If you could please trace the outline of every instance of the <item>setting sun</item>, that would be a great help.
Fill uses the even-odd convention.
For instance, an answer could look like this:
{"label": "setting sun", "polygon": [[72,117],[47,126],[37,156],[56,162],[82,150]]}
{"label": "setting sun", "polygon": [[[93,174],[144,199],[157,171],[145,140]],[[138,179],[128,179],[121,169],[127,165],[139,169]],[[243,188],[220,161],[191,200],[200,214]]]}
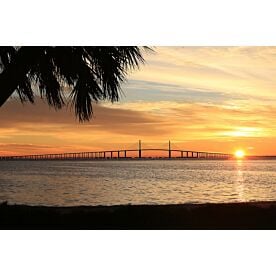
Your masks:
{"label": "setting sun", "polygon": [[237,150],[235,153],[235,157],[238,158],[243,158],[245,154],[243,150]]}

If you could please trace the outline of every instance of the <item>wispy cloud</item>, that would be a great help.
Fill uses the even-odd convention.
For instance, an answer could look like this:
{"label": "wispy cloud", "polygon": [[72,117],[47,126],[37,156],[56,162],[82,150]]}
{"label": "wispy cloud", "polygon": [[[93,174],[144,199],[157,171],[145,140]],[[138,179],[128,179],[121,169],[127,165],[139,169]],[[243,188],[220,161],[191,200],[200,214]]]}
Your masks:
{"label": "wispy cloud", "polygon": [[148,65],[138,72],[132,75],[130,79],[176,85],[180,85],[185,88],[194,89],[200,89],[204,91],[210,91],[243,95],[247,97],[257,96],[276,100],[275,89],[275,80],[276,70],[275,66],[276,62],[276,47],[157,47],[156,54],[147,56]]}

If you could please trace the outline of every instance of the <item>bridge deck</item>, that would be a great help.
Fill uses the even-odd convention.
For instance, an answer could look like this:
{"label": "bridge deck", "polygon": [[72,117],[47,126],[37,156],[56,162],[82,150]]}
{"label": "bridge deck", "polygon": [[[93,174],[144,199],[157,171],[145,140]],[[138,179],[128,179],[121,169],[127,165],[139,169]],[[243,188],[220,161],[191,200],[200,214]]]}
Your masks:
{"label": "bridge deck", "polygon": [[[10,156],[0,156],[0,160],[72,160],[105,159],[131,158],[179,158],[187,159],[188,158],[214,159],[229,159],[234,156],[231,154],[215,152],[196,151],[190,150],[169,149],[159,148],[147,148],[143,149],[141,148],[139,149],[133,149],[123,150],[125,149],[117,150],[96,151],[90,152],[75,152],[71,153],[49,154],[36,154],[32,155]],[[165,152],[169,153],[165,156],[159,156],[155,154],[144,156],[143,152],[151,152]],[[134,153],[137,152],[137,157],[127,153]],[[174,153],[178,153],[178,156],[173,156]]]}

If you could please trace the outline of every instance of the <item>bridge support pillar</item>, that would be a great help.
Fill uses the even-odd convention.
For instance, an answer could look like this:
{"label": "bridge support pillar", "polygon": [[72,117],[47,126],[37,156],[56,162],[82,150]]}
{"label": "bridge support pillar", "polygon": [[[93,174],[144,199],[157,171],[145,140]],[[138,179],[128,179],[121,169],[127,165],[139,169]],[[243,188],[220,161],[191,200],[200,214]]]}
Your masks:
{"label": "bridge support pillar", "polygon": [[141,144],[141,140],[139,140],[139,145],[138,152],[139,158],[142,158],[142,153]]}

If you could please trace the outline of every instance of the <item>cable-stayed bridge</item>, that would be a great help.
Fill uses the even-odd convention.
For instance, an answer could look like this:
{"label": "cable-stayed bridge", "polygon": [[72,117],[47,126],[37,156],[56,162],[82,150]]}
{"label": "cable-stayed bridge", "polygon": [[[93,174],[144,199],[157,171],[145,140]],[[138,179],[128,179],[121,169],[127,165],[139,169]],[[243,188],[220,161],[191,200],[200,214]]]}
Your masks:
{"label": "cable-stayed bridge", "polygon": [[156,148],[152,147],[146,148],[142,147],[142,143],[140,139],[136,148],[125,149],[111,150],[107,150],[84,152],[41,154],[22,155],[14,156],[0,156],[0,160],[93,160],[128,159],[229,159],[233,158],[233,154],[216,152],[200,151],[191,150],[187,150],[172,148],[171,142],[169,141],[166,147],[158,147]]}

